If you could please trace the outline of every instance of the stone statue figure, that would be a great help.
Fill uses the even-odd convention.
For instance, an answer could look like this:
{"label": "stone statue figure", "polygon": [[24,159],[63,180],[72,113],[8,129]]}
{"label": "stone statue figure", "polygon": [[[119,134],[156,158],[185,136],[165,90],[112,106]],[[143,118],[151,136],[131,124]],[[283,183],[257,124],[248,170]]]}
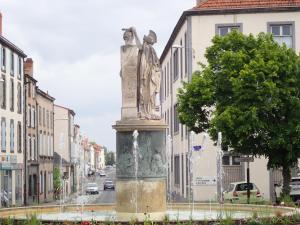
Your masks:
{"label": "stone statue figure", "polygon": [[153,47],[153,46],[157,41],[157,37],[154,31],[150,30],[148,35],[145,35],[143,39],[143,43],[142,45],[138,37],[135,29],[133,29],[133,33],[135,38],[136,44],[139,49],[138,66],[137,74],[138,78],[138,107],[139,117],[143,119],[160,119],[160,115],[157,113],[158,109],[156,102],[156,98],[158,94],[160,89],[161,71],[159,59]]}
{"label": "stone statue figure", "polygon": [[122,119],[134,119],[138,118],[142,119],[153,120],[160,119],[159,108],[156,100],[160,91],[161,71],[159,60],[153,46],[157,41],[157,37],[154,31],[150,30],[148,35],[144,36],[142,45],[139,39],[136,31],[134,27],[123,29],[124,32],[123,37],[125,44],[121,48],[121,73],[120,73],[122,80]]}
{"label": "stone statue figure", "polygon": [[133,42],[134,40],[133,28],[121,29],[124,31],[123,38],[125,42],[125,45],[121,46],[121,70],[120,74],[122,82],[122,119],[136,119],[138,114],[137,109],[137,87],[138,83],[137,79],[138,61],[138,52],[139,50],[135,43]]}

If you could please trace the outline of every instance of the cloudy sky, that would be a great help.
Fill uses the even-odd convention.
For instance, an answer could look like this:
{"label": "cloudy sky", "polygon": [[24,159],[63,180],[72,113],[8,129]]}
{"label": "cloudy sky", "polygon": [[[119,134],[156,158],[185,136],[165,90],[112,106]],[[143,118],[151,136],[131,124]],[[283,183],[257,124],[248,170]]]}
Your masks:
{"label": "cloudy sky", "polygon": [[73,0],[0,0],[0,9],[3,15],[3,35],[19,47],[30,57],[34,59],[34,75],[38,82],[39,87],[57,99],[55,103],[73,109],[76,113],[76,122],[80,125],[83,132],[92,140],[106,146],[111,150],[115,150],[115,133],[111,126],[116,120],[120,119],[121,95],[120,78],[119,79],[120,62],[119,49],[123,43],[121,28],[135,26],[140,37],[147,33],[150,28],[157,32],[158,40],[156,45],[157,53],[160,55],[177,21],[184,10],[192,8],[197,0]]}

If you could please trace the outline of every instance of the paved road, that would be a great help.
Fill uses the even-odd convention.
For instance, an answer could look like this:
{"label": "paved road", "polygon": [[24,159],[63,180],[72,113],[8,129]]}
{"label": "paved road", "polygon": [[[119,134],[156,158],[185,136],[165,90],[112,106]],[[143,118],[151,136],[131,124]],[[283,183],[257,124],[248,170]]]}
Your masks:
{"label": "paved road", "polygon": [[[112,168],[111,169],[107,169],[105,170],[106,174],[106,177],[102,177],[96,176],[88,178],[85,179],[83,183],[83,193],[79,193],[81,192],[79,191],[78,195],[71,199],[69,203],[84,204],[94,204],[109,203],[113,203],[117,200],[116,199],[115,191],[111,190],[103,190],[103,184],[105,180],[113,180],[115,183],[115,170],[116,169]],[[100,191],[99,194],[95,195],[86,195],[85,192],[86,187],[88,183],[97,183],[98,186]]]}

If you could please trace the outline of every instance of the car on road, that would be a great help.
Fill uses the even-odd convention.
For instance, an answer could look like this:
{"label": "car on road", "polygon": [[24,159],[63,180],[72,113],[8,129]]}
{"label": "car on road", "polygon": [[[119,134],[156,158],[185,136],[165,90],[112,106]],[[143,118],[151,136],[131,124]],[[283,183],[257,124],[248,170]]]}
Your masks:
{"label": "car on road", "polygon": [[107,179],[104,183],[104,190],[115,190],[115,186],[113,182],[114,181],[108,180]]}
{"label": "car on road", "polygon": [[256,201],[261,201],[262,199],[262,195],[261,197],[260,191],[254,183],[249,183],[249,186],[248,186],[248,183],[244,181],[240,182],[238,182],[230,183],[228,189],[223,193],[224,195],[224,200],[227,201],[233,202],[235,201],[242,202],[246,202],[247,198],[247,193],[248,187],[249,187],[250,191],[250,196],[251,202]]}
{"label": "car on road", "polygon": [[99,189],[97,184],[95,183],[88,183],[86,189],[86,194],[99,194]]}
{"label": "car on road", "polygon": [[106,173],[105,172],[101,170],[100,172],[99,170],[99,176],[104,177],[102,176],[106,176]]}

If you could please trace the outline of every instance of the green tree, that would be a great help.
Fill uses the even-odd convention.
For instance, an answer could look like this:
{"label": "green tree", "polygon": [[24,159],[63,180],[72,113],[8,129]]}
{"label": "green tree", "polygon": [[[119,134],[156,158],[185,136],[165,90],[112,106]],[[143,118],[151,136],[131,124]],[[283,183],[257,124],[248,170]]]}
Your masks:
{"label": "green tree", "polygon": [[206,50],[207,66],[202,65],[202,70],[194,73],[190,83],[185,83],[178,93],[179,103],[179,118],[181,122],[197,133],[207,131],[216,142],[218,131],[222,132],[224,146],[231,148],[238,153],[257,156],[265,156],[268,160],[268,168],[282,168],[283,182],[283,193],[288,194],[291,175],[291,168],[295,166],[300,155],[300,60],[295,51],[284,46],[279,46],[273,39],[271,35],[261,33],[257,37],[244,35],[239,32],[235,31],[223,37],[219,36],[214,37],[212,41],[213,45]]}
{"label": "green tree", "polygon": [[57,199],[59,197],[61,188],[61,175],[60,168],[56,167],[54,167],[53,174],[53,183],[55,198]]}
{"label": "green tree", "polygon": [[105,164],[108,165],[114,165],[115,163],[115,156],[114,152],[110,151],[108,151],[106,147],[104,148],[105,152],[104,150],[105,154]]}

